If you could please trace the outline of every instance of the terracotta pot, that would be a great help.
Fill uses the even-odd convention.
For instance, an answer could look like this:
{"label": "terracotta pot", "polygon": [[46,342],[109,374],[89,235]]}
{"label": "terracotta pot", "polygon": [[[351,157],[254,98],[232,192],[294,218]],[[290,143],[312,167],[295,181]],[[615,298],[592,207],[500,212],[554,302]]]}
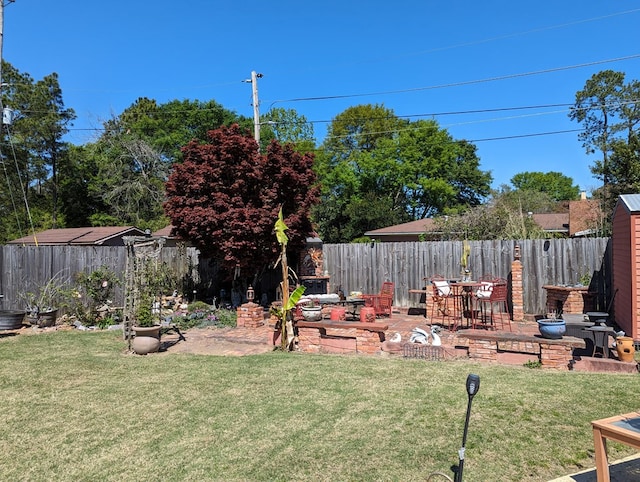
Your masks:
{"label": "terracotta pot", "polygon": [[160,326],[144,327],[134,326],[133,330],[135,334],[131,347],[136,354],[145,355],[149,353],[153,353],[158,351],[160,347]]}
{"label": "terracotta pot", "polygon": [[623,362],[634,362],[635,358],[635,351],[634,342],[633,338],[629,337],[616,337],[616,350],[618,355],[618,359]]}
{"label": "terracotta pot", "polygon": [[373,307],[362,307],[360,313],[360,322],[374,322],[376,321],[376,317],[375,310]]}
{"label": "terracotta pot", "polygon": [[337,308],[332,308],[330,314],[330,320],[333,321],[345,321],[346,319],[346,309],[343,307],[335,307]]}

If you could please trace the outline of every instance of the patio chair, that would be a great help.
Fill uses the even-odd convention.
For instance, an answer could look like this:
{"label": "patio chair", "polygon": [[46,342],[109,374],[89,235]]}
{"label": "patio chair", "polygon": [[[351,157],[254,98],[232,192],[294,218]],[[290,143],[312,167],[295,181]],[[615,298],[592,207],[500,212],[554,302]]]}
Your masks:
{"label": "patio chair", "polygon": [[376,294],[364,294],[363,297],[365,301],[365,307],[373,307],[375,312],[376,317],[381,316],[391,316],[391,311],[394,292],[394,282],[383,282],[380,293]]}
{"label": "patio chair", "polygon": [[509,331],[512,331],[510,316],[507,297],[508,296],[507,283],[506,279],[489,277],[483,277],[479,280],[481,285],[475,293],[476,302],[480,308],[480,315],[474,324],[474,328],[480,327],[497,329],[497,322],[500,321],[500,328],[504,330],[505,322],[504,315],[509,327]]}
{"label": "patio chair", "polygon": [[455,328],[455,303],[453,290],[446,279],[441,275],[435,275],[430,278],[433,291],[432,292],[431,320],[440,319],[443,326],[448,318],[449,319],[454,322],[452,326]]}

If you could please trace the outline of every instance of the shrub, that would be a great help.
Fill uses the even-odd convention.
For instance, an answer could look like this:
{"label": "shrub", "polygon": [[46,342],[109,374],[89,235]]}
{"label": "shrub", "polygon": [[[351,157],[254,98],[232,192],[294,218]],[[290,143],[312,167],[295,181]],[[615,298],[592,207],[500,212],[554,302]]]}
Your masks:
{"label": "shrub", "polygon": [[184,314],[177,313],[171,318],[171,322],[175,324],[179,329],[184,330],[192,328],[219,327],[235,327],[237,320],[236,311],[222,308],[216,309],[209,305],[203,302],[195,302],[188,306],[188,312]]}

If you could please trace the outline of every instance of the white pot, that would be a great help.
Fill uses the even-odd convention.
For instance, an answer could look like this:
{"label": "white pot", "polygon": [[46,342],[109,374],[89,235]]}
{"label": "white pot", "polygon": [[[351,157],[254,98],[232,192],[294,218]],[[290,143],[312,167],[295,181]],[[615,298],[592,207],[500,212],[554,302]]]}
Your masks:
{"label": "white pot", "polygon": [[322,306],[314,306],[312,307],[301,307],[302,314],[306,321],[318,321],[322,320]]}

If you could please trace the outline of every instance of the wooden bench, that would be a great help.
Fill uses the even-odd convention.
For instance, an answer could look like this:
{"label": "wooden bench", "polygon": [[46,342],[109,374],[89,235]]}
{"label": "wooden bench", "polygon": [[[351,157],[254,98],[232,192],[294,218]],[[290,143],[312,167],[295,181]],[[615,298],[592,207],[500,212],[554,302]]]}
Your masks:
{"label": "wooden bench", "polygon": [[461,330],[456,333],[457,337],[468,340],[468,358],[485,361],[498,361],[501,353],[518,353],[535,355],[545,368],[569,369],[573,361],[573,348],[586,348],[585,340],[565,335],[562,339],[546,339],[541,337],[510,332],[475,330]]}
{"label": "wooden bench", "polygon": [[357,322],[324,320],[317,322],[298,321],[296,325],[298,329],[298,349],[303,352],[316,353],[358,353],[375,354],[382,352],[382,344],[385,340],[385,333],[388,329],[388,324],[379,322]]}

